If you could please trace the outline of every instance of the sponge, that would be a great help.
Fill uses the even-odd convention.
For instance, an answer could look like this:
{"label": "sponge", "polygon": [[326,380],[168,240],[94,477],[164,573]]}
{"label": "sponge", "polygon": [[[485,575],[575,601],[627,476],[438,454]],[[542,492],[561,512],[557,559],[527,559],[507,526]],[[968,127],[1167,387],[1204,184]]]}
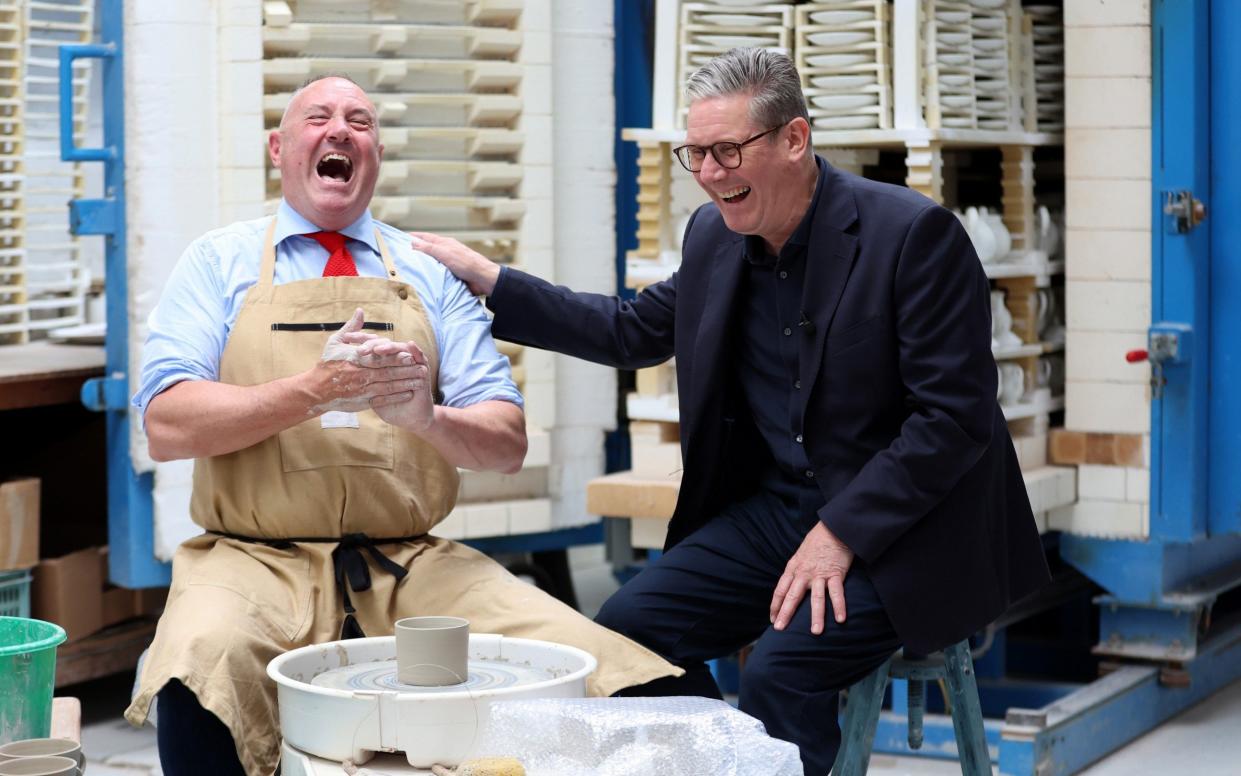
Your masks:
{"label": "sponge", "polygon": [[509,757],[489,757],[469,760],[462,763],[454,770],[448,769],[441,766],[433,766],[432,771],[437,776],[526,776],[526,771],[519,760]]}

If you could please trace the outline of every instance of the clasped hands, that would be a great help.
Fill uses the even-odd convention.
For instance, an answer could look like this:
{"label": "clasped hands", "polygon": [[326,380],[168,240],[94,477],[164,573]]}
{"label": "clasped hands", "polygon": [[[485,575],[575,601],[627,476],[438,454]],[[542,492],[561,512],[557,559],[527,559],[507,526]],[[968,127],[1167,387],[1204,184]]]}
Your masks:
{"label": "clasped hands", "polygon": [[434,422],[434,402],[426,356],[415,342],[397,342],[363,330],[364,315],[360,308],[343,327],[328,338],[320,360],[311,371],[317,388],[314,415],[329,411],[356,412],[372,408],[385,422],[416,432],[424,431]]}

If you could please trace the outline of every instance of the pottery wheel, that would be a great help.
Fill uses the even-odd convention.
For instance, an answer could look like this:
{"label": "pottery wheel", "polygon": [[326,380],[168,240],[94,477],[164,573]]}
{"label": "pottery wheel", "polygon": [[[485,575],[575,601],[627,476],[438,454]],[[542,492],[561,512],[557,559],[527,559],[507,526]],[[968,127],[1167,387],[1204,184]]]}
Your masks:
{"label": "pottery wheel", "polygon": [[528,665],[512,663],[501,659],[471,659],[468,668],[468,681],[457,684],[433,687],[404,684],[398,681],[396,659],[343,666],[326,671],[314,677],[310,683],[316,686],[349,691],[397,692],[427,694],[458,692],[480,692],[544,682],[556,678],[563,673]]}

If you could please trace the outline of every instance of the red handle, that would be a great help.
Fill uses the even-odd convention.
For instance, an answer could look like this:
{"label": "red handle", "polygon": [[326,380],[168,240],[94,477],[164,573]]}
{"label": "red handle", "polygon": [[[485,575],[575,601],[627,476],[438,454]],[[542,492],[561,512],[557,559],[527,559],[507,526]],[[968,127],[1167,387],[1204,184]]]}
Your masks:
{"label": "red handle", "polygon": [[1129,350],[1125,355],[1125,360],[1129,363],[1136,363],[1148,360],[1148,351],[1144,349]]}

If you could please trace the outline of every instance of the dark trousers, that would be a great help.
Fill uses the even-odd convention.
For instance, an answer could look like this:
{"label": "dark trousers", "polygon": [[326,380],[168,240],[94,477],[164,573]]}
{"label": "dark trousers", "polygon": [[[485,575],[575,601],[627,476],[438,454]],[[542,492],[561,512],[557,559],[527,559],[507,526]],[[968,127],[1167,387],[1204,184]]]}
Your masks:
{"label": "dark trousers", "polygon": [[227,727],[213,714],[202,707],[194,693],[177,680],[172,680],[158,693],[157,716],[157,740],[162,773],[166,776],[246,776],[238,757],[233,739]]}
{"label": "dark trousers", "polygon": [[622,692],[626,695],[693,695],[720,698],[720,692],[704,661],[728,655],[753,642],[753,650],[742,669],[739,708],[762,721],[770,735],[799,745],[806,776],[826,776],[840,746],[837,693],[875,669],[901,645],[866,573],[856,562],[845,580],[847,622],[836,625],[828,604],[824,634],[810,634],[811,609],[808,592],[786,630],[776,632],[769,623],[769,605],[779,577],[817,518],[764,493],[732,506],[654,562],[607,600],[596,621],[637,641],[687,671],[683,678],[665,678]]}

